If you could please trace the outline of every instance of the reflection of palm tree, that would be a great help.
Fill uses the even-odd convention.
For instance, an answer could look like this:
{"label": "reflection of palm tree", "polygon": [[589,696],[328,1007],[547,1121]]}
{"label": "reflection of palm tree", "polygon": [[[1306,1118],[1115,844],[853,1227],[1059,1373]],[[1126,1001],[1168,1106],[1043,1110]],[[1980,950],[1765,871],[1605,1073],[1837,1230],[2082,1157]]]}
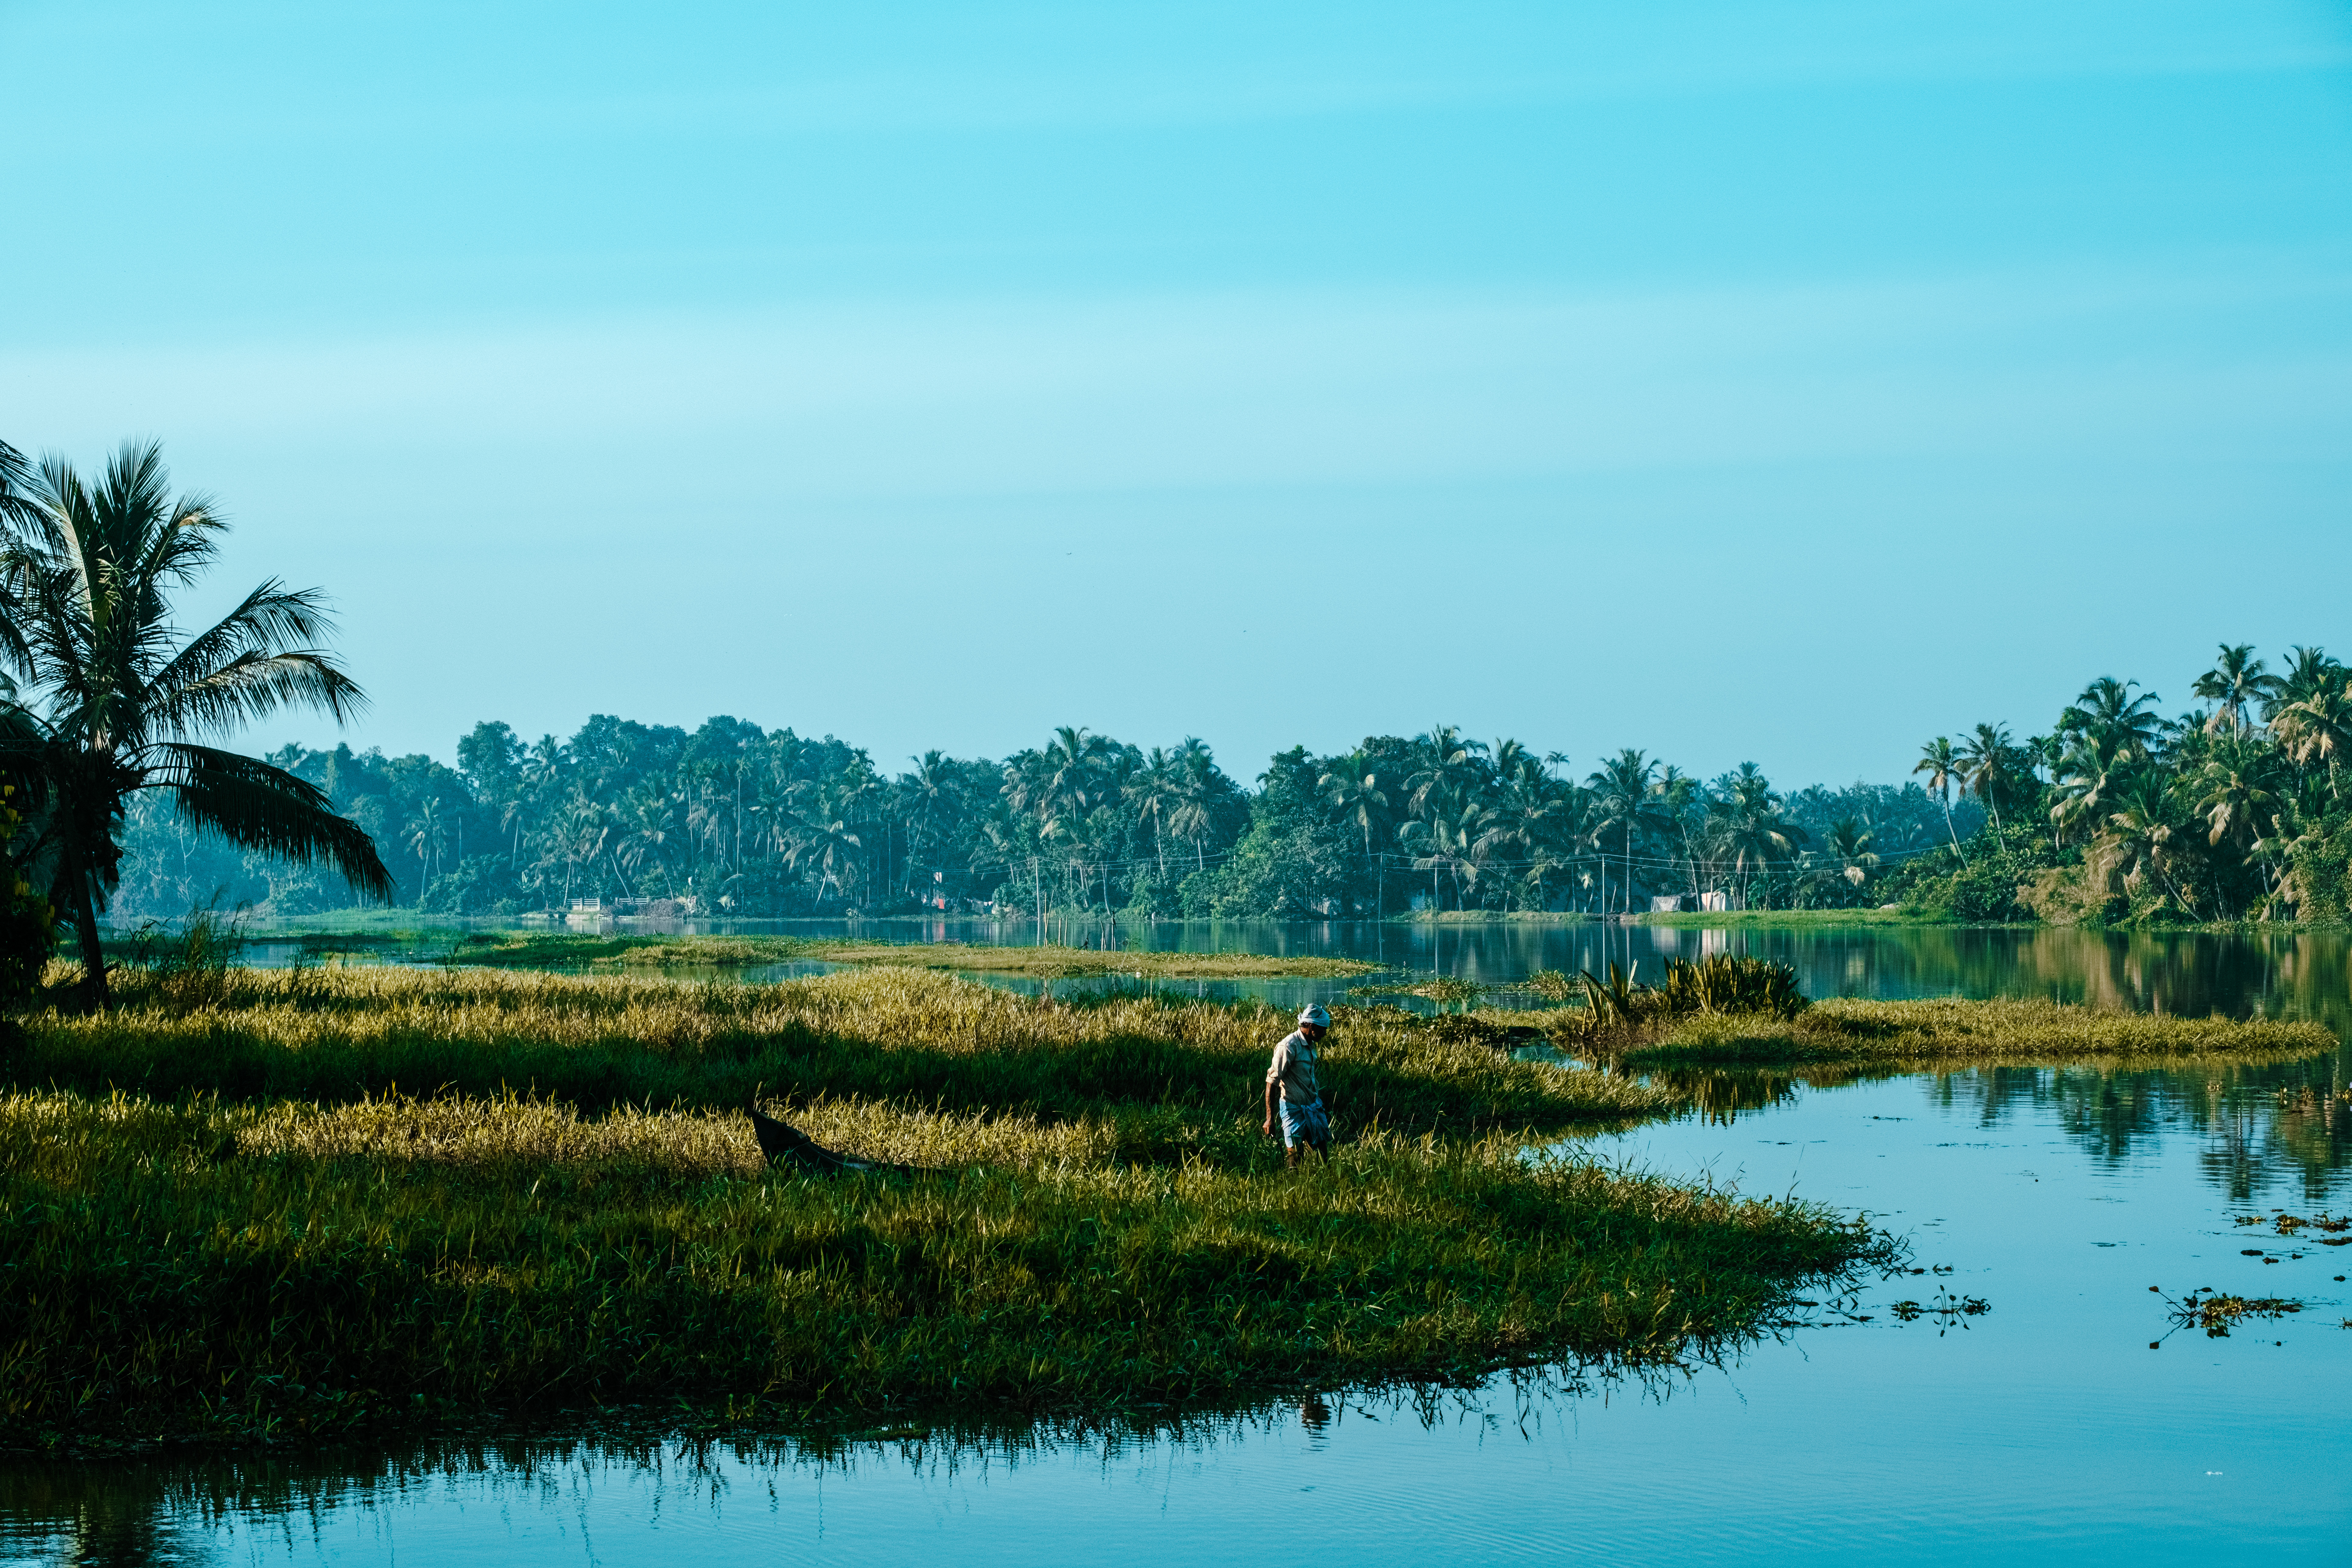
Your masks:
{"label": "reflection of palm tree", "polygon": [[119,881],[119,833],[129,797],[148,788],[166,791],[182,818],[243,847],[301,865],[326,860],[364,895],[388,899],[394,884],[372,840],[310,783],[260,760],[196,743],[190,738],[268,717],[291,705],[322,709],[341,721],[362,703],[361,690],[318,647],[329,630],[318,594],[264,582],[212,626],[176,647],[170,595],[212,563],[223,522],[205,497],[171,498],[159,446],[124,446],[93,487],[57,458],[17,483],[22,460],[5,447],[0,510],[0,663],[24,682],[29,700],[0,702],[0,752],[36,795],[38,854],[55,857],[51,899],[77,925],[90,998],[103,1007],[110,1000],[96,916]]}
{"label": "reflection of palm tree", "polygon": [[1927,791],[1937,798],[1947,821],[1948,832],[1956,853],[1966,866],[1965,853],[1960,848],[1951,816],[1950,799],[1952,786],[1960,775],[1961,760],[1948,736],[1938,736],[1923,745],[1921,756],[1915,764],[1914,773],[1928,773]]}
{"label": "reflection of palm tree", "polygon": [[2265,662],[2253,657],[2253,645],[2223,645],[2220,647],[2215,666],[2197,679],[2192,688],[2192,695],[2218,705],[2207,723],[2207,731],[2242,728],[2246,709],[2273,700],[2282,684],[2278,678],[2265,673]]}

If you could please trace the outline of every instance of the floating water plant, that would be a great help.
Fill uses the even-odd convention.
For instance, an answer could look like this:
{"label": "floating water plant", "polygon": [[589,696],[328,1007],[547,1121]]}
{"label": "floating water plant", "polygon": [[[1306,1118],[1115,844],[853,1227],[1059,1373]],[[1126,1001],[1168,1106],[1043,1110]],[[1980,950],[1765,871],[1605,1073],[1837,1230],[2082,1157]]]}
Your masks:
{"label": "floating water plant", "polygon": [[2297,1300],[2274,1297],[2249,1298],[2216,1292],[2205,1288],[2193,1289],[2179,1300],[2164,1296],[2159,1288],[2151,1286],[2150,1289],[2164,1300],[2175,1328],[2200,1328],[2210,1338],[2228,1337],[2232,1327],[2246,1319],[2273,1320],[2301,1312],[2304,1304]]}

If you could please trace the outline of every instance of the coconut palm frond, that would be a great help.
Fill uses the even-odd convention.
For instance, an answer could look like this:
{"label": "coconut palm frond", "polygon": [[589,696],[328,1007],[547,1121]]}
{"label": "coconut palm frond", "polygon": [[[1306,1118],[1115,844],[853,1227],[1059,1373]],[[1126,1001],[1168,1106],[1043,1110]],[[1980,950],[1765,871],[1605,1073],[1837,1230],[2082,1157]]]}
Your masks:
{"label": "coconut palm frond", "polygon": [[326,795],[305,780],[264,762],[221,750],[187,743],[164,743],[154,747],[157,761],[149,784],[170,788],[180,817],[194,826],[211,828],[236,845],[304,865],[326,862],[365,895],[388,900],[394,883],[372,840],[359,825],[335,814]]}

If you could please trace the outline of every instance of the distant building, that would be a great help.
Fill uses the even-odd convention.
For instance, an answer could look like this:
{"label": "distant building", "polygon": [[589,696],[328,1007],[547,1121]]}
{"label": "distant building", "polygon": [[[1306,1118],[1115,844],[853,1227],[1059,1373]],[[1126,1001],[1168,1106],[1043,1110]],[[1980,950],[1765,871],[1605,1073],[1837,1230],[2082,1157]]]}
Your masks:
{"label": "distant building", "polygon": [[1700,896],[1699,908],[1706,912],[1729,912],[1744,910],[1744,899],[1738,892],[1727,890],[1712,890]]}

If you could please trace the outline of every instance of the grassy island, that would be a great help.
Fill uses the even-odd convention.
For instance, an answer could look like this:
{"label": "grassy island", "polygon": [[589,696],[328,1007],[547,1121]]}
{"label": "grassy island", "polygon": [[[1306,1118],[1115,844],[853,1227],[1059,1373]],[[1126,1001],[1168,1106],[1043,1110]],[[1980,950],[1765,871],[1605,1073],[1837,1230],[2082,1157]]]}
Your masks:
{"label": "grassy island", "polygon": [[[472,970],[206,971],[121,977],[117,1012],[26,1017],[0,1097],[0,1223],[12,1277],[0,1300],[0,1411],[19,1447],[123,1437],[303,1436],[379,1424],[623,1404],[672,1405],[787,1427],[952,1415],[1113,1415],[1239,1399],[1275,1386],[1457,1376],[1570,1356],[1660,1363],[1758,1331],[1798,1288],[1885,1259],[1886,1241],[1823,1210],[1614,1173],[1529,1147],[1679,1106],[1680,1096],[1623,1079],[1515,1060],[1475,1037],[1388,1008],[1340,1010],[1325,1077],[1343,1143],[1330,1165],[1287,1171],[1255,1126],[1265,1052],[1287,1021],[1266,1008],[1145,998],[1050,1002],[919,969],[877,968],[763,986]],[[832,1146],[936,1172],[826,1180],[765,1169],[740,1108],[758,1096]]]}

